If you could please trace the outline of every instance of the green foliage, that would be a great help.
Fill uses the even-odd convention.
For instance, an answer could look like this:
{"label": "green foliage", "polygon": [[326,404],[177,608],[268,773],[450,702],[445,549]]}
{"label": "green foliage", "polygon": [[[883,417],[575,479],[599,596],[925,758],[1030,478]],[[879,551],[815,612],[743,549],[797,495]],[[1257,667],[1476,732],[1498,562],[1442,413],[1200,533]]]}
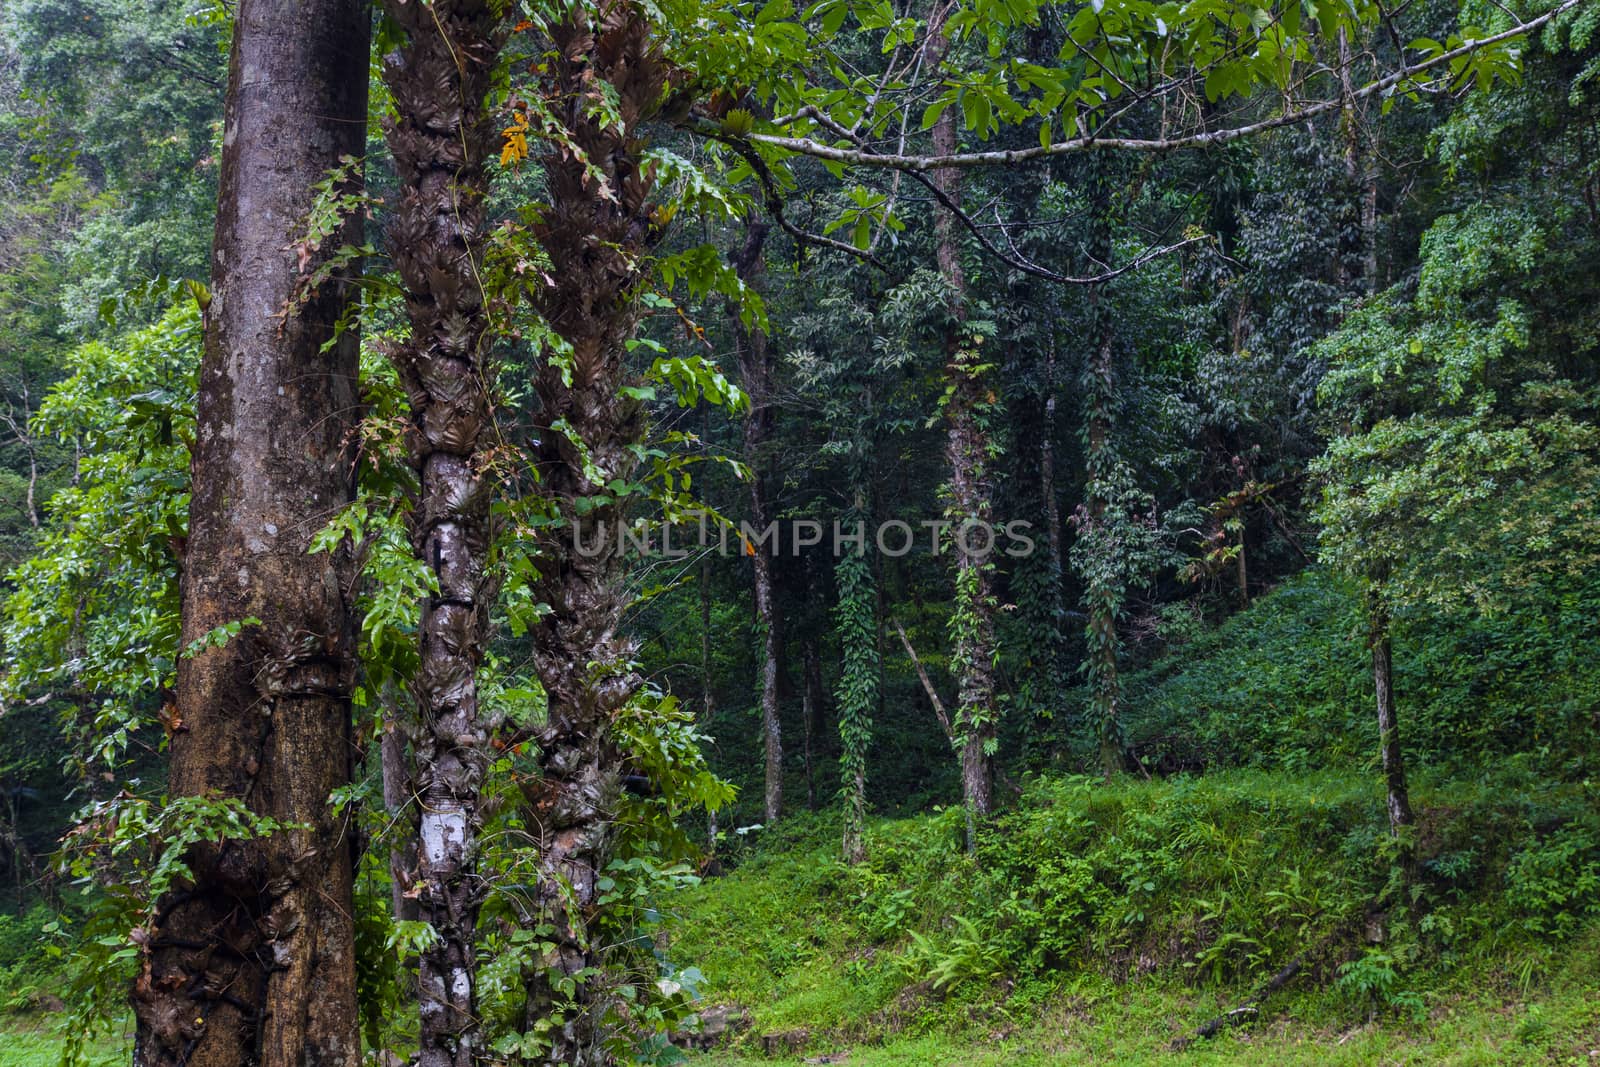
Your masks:
{"label": "green foliage", "polygon": [[[155,802],[125,794],[91,805],[81,813],[59,859],[64,870],[88,897],[88,914],[73,935],[70,983],[65,991],[71,1013],[63,1061],[70,1067],[82,1063],[94,1038],[122,1019],[127,994],[153,933],[157,903],[170,890],[183,885],[191,875],[187,861],[196,844],[254,840],[288,829],[287,825],[253,813],[238,798],[181,797]],[[60,933],[60,920],[44,929],[46,933]]]}
{"label": "green foliage", "polygon": [[915,930],[909,932],[911,943],[901,965],[912,979],[927,981],[936,990],[943,992],[968,981],[985,983],[994,981],[1004,973],[1008,965],[1002,946],[967,918],[959,915],[953,917],[954,930],[940,943],[936,943],[929,937]]}
{"label": "green foliage", "polygon": [[[1385,592],[1399,602],[1425,599],[1441,607],[1465,599],[1490,612],[1552,574],[1576,575],[1592,568],[1596,533],[1585,503],[1600,487],[1600,454],[1593,375],[1562,377],[1571,356],[1534,343],[1530,313],[1535,287],[1564,249],[1550,240],[1548,226],[1562,225],[1563,211],[1536,207],[1520,210],[1486,205],[1437,219],[1422,240],[1422,269],[1413,294],[1392,290],[1364,307],[1318,347],[1331,366],[1318,394],[1326,410],[1350,427],[1312,468],[1324,481],[1319,509],[1324,558],[1352,575],[1385,574]],[[1592,332],[1579,342],[1592,349],[1597,339]]]}
{"label": "green foliage", "polygon": [[44,692],[75,699],[85,706],[84,720],[75,724],[83,749],[74,758],[117,766],[133,732],[150,720],[149,698],[170,681],[178,648],[176,554],[187,531],[188,443],[193,437],[192,381],[199,352],[199,310],[187,302],[174,307],[157,325],[132,332],[117,342],[90,342],[72,353],[66,365],[70,375],[51,389],[34,422],[38,430],[72,442],[81,455],[76,483],[61,489],[49,503],[50,519],[36,555],[10,575],[13,587],[0,622],[6,653],[4,696],[8,702]]}
{"label": "green foliage", "polygon": [[1508,900],[1523,927],[1531,932],[1556,937],[1568,937],[1590,917],[1600,913],[1600,830],[1591,819],[1561,827],[1545,838],[1532,842],[1512,857],[1505,873]]}

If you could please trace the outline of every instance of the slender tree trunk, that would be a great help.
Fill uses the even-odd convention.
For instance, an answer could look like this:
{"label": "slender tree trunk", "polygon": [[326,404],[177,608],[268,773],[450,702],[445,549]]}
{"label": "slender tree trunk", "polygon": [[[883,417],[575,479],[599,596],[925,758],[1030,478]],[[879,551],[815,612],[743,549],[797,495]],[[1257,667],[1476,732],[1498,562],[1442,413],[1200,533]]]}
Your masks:
{"label": "slender tree trunk", "polygon": [[1059,601],[1064,570],[1061,517],[1055,478],[1055,454],[1054,443],[1057,406],[1054,341],[1052,340],[1046,367],[1046,395],[1040,444],[1040,487],[1045,518],[1054,594]]}
{"label": "slender tree trunk", "polygon": [[815,638],[808,638],[804,643],[804,667],[802,711],[804,738],[804,761],[808,810],[816,810],[816,794],[814,772],[814,738],[819,732],[823,701],[823,686],[820,659]]}
{"label": "slender tree trunk", "polygon": [[389,851],[388,864],[391,882],[392,914],[395,921],[416,921],[421,917],[416,897],[408,895],[417,867],[416,820],[412,802],[412,788],[406,751],[407,717],[403,714],[393,680],[385,680],[382,689],[382,701],[384,709],[380,750],[383,803],[391,825],[395,827],[396,839]]}
{"label": "slender tree trunk", "polygon": [[[1087,590],[1089,685],[1102,773],[1108,780],[1125,767],[1121,735],[1118,619],[1123,594],[1116,576],[1115,544],[1107,534],[1109,523],[1107,495],[1114,472],[1113,423],[1117,386],[1115,360],[1114,329],[1109,309],[1105,306],[1103,285],[1093,285],[1089,292],[1089,315],[1095,348],[1089,359],[1085,377],[1086,517],[1093,538],[1090,550],[1103,558],[1092,560]],[[1091,209],[1094,213],[1091,252],[1095,264],[1108,264],[1112,256],[1109,177],[1099,162],[1092,171]]]}
{"label": "slender tree trunk", "polygon": [[[711,614],[710,555],[707,551],[702,557],[700,567],[701,674],[702,692],[702,722],[709,724],[714,714],[714,700],[711,681]],[[713,809],[707,812],[707,854],[714,859],[717,845],[718,831],[717,811]],[[708,434],[702,433],[702,439],[707,439]]]}
{"label": "slender tree trunk", "polygon": [[1383,600],[1380,583],[1375,582],[1369,589],[1367,600],[1369,623],[1368,639],[1372,660],[1377,716],[1380,738],[1381,765],[1386,787],[1386,804],[1392,833],[1398,836],[1415,822],[1410,804],[1395,702],[1389,615]]}
{"label": "slender tree trunk", "polygon": [[22,412],[20,418],[8,399],[6,412],[0,418],[11,432],[14,441],[23,448],[27,455],[29,472],[25,492],[24,510],[31,527],[37,530],[41,524],[36,502],[37,486],[39,477],[36,441],[29,428],[32,413],[28,386],[24,379],[19,386]]}
{"label": "slender tree trunk", "polygon": [[[527,975],[527,1016],[553,1022],[548,1063],[607,1064],[601,1029],[601,949],[588,934],[600,899],[599,879],[609,857],[620,762],[609,732],[610,718],[634,696],[642,681],[632,665],[633,644],[616,631],[626,600],[620,581],[619,544],[596,533],[623,519],[626,501],[614,497],[582,510],[613,479],[629,480],[646,423],[641,405],[620,392],[627,379],[625,343],[637,324],[635,289],[641,277],[641,262],[660,235],[650,216],[651,172],[642,167],[640,124],[654,117],[668,76],[650,36],[644,9],[629,0],[620,0],[597,10],[576,6],[552,30],[554,50],[546,62],[546,97],[571,146],[552,147],[543,158],[549,202],[535,233],[550,261],[550,283],[535,297],[544,318],[569,347],[569,359],[548,352],[534,380],[540,430],[534,455],[542,492],[568,524],[546,543],[534,594],[552,609],[532,630],[534,664],[548,697],[548,720],[537,732],[542,776],[524,788],[541,868],[538,900],[554,946],[550,964]],[[624,121],[613,125],[591,105],[597,82],[607,86]],[[601,542],[600,551],[580,556],[573,547],[580,536],[585,547]],[[571,996],[561,989],[569,979],[577,984]]]}
{"label": "slender tree trunk", "polygon": [[[843,856],[846,863],[857,864],[865,858],[864,842],[866,761],[872,734],[872,711],[878,705],[880,660],[876,638],[879,631],[876,585],[872,568],[864,557],[851,553],[838,561],[834,570],[838,593],[835,611],[835,626],[841,648],[842,665],[835,695],[841,746],[840,766],[844,798]],[[866,492],[857,488],[854,508],[843,521],[866,521]]]}
{"label": "slender tree trunk", "polygon": [[496,135],[486,104],[492,72],[507,29],[490,0],[387,1],[386,10],[406,33],[405,44],[385,59],[384,74],[396,107],[385,131],[402,188],[387,240],[406,292],[411,337],[391,353],[409,397],[413,424],[408,440],[420,490],[412,533],[418,557],[431,569],[439,590],[422,604],[414,695],[418,720],[415,751],[419,828],[420,912],[438,935],[419,959],[419,1067],[472,1067],[483,1053],[475,1004],[475,928],[483,890],[475,872],[482,781],[496,724],[480,713],[476,683],[493,595],[484,566],[491,532],[482,442],[492,420],[489,382],[493,379],[490,326],[478,269],[484,241],[483,204],[489,185],[486,164]]}
{"label": "slender tree trunk", "polygon": [[[743,430],[744,460],[750,471],[750,521],[758,531],[764,531],[771,518],[764,476],[767,450],[773,434],[775,410],[772,401],[772,362],[766,335],[740,322],[737,308],[728,309],[742,378],[742,387],[751,402]],[[780,697],[782,632],[775,596],[772,554],[759,546],[752,558],[756,612],[763,638],[763,663],[761,693],[762,729],[765,763],[764,802],[766,823],[776,823],[782,812],[783,775]],[[731,257],[736,273],[748,286],[753,284],[762,267],[762,252],[769,225],[754,218],[746,220],[746,239],[742,248]]]}
{"label": "slender tree trunk", "polygon": [[[1378,173],[1376,163],[1376,145],[1369,141],[1376,135],[1373,129],[1363,130],[1362,118],[1353,94],[1352,70],[1353,52],[1346,31],[1340,28],[1337,38],[1341,98],[1341,131],[1344,141],[1344,161],[1347,179],[1359,197],[1359,257],[1361,264],[1360,282],[1367,293],[1375,292],[1379,286],[1377,241]],[[1370,143],[1363,147],[1363,132]]]}
{"label": "slender tree trunk", "polygon": [[943,702],[902,625],[896,619],[894,626],[906,653],[911,662],[943,732],[948,739],[954,742],[954,731]]}
{"label": "slender tree trunk", "polygon": [[1242,507],[1239,517],[1238,550],[1236,558],[1236,569],[1237,585],[1241,603],[1241,607],[1247,607],[1250,603],[1247,564],[1247,532]]}
{"label": "slender tree trunk", "polygon": [[[992,801],[992,750],[998,732],[993,666],[996,650],[991,569],[980,529],[992,520],[992,489],[989,461],[990,439],[985,417],[994,397],[983,379],[976,337],[964,345],[966,284],[952,216],[935,208],[936,256],[940,272],[953,297],[952,315],[946,338],[946,458],[949,476],[947,513],[951,522],[956,574],[956,611],[952,621],[953,657],[958,693],[955,727],[961,753],[963,794],[969,817],[968,846],[973,847],[975,822],[990,813]],[[954,153],[958,146],[955,110],[946,108],[931,130],[932,151],[937,155]],[[944,25],[945,8],[930,21],[923,59],[930,71],[939,68],[948,45]],[[947,168],[933,171],[932,180],[947,199],[959,205],[962,194],[961,172]]]}
{"label": "slender tree trunk", "polygon": [[[356,0],[241,0],[235,21],[204,353],[200,370],[189,528],[181,582],[181,642],[186,645],[226,623],[260,619],[229,642],[178,662],[169,784],[172,797],[234,798],[259,814],[296,826],[265,838],[198,845],[188,857],[193,883],[161,901],[153,928],[142,933],[146,955],[132,997],[138,1023],[134,1061],[143,1067],[354,1067],[360,1060],[353,938],[353,834],[327,803],[331,791],[350,782],[354,756],[350,700],[354,676],[354,637],[348,596],[354,568],[348,551],[310,555],[310,539],[354,494],[352,442],[357,421],[357,335],[334,330],[353,290],[342,275],[305,298],[296,289],[325,253],[313,251],[303,268],[291,246],[304,232],[318,183],[346,156],[362,153],[366,114],[369,16]],[[360,241],[360,216],[352,216],[331,248]]]}

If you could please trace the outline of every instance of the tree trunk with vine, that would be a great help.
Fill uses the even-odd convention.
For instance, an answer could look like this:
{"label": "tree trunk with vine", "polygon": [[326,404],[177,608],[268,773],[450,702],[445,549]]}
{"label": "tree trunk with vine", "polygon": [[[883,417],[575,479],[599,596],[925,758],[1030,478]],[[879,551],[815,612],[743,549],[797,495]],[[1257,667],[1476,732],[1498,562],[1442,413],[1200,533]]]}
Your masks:
{"label": "tree trunk with vine", "polygon": [[[741,376],[741,385],[750,405],[743,428],[743,458],[749,469],[750,523],[763,533],[772,518],[765,477],[766,455],[773,433],[775,409],[772,397],[773,366],[767,338],[761,330],[741,323],[737,307],[729,312]],[[764,806],[766,823],[774,823],[781,817],[783,794],[783,755],[780,710],[780,683],[782,644],[781,621],[777,613],[772,552],[758,545],[753,556],[755,606],[763,642],[761,701],[761,716],[764,757]],[[750,286],[761,269],[763,248],[770,225],[753,217],[746,222],[746,241],[730,259],[740,279]]]}
{"label": "tree trunk with vine", "polygon": [[[598,1021],[603,1007],[600,948],[590,935],[600,904],[599,880],[610,856],[611,818],[619,792],[618,757],[610,733],[610,720],[636,693],[642,681],[632,663],[633,645],[617,629],[625,601],[617,539],[606,535],[626,513],[627,498],[607,492],[608,482],[630,479],[646,424],[642,405],[622,392],[627,381],[626,344],[637,323],[636,292],[646,255],[659,236],[649,208],[653,174],[641,165],[638,126],[655,115],[667,79],[641,6],[622,0],[598,11],[575,6],[552,29],[553,48],[544,77],[545,105],[560,126],[560,141],[543,156],[549,202],[534,233],[550,261],[549,282],[534,299],[550,328],[565,342],[565,352],[546,351],[534,381],[539,432],[533,456],[542,492],[565,523],[542,547],[540,571],[532,592],[551,609],[532,630],[535,668],[548,697],[548,721],[536,730],[541,774],[524,788],[540,871],[538,901],[553,951],[527,974],[527,1019],[550,1021],[548,1063],[609,1063]],[[597,105],[610,95],[622,123],[608,126]],[[580,537],[586,553],[573,549]]]}
{"label": "tree trunk with vine", "polygon": [[481,791],[494,725],[481,712],[476,682],[493,594],[485,569],[490,533],[484,446],[491,423],[491,324],[479,269],[485,238],[483,215],[489,180],[486,163],[497,142],[486,100],[507,28],[491,0],[434,0],[430,4],[389,0],[385,9],[406,33],[405,43],[384,61],[384,77],[394,97],[395,115],[385,130],[402,190],[387,240],[405,291],[411,334],[390,353],[408,394],[412,420],[408,441],[420,488],[412,535],[418,556],[431,571],[438,587],[422,604],[419,631],[419,665],[413,685],[418,722],[415,750],[419,835],[419,907],[436,935],[419,959],[419,1067],[472,1067],[483,1054],[475,1003],[475,930],[483,889],[475,874]]}
{"label": "tree trunk with vine", "polygon": [[[835,625],[841,647],[842,665],[835,698],[841,743],[840,765],[844,803],[843,857],[847,863],[856,864],[865,858],[864,840],[866,760],[871,741],[872,712],[878,701],[879,675],[877,596],[872,568],[864,556],[852,553],[839,560],[834,571],[837,590]],[[863,494],[857,494],[856,508],[845,517],[844,522],[865,521]]]}
{"label": "tree trunk with vine", "polygon": [[[1126,767],[1120,720],[1121,689],[1118,662],[1119,642],[1118,625],[1123,595],[1115,539],[1110,534],[1109,493],[1115,465],[1113,438],[1117,389],[1114,328],[1103,283],[1090,286],[1087,298],[1092,345],[1083,377],[1086,489],[1080,536],[1087,534],[1086,558],[1087,659],[1086,668],[1101,771],[1108,780]],[[1092,269],[1109,267],[1112,252],[1110,225],[1110,178],[1103,163],[1096,161],[1090,172],[1093,227],[1090,251]]]}
{"label": "tree trunk with vine", "polygon": [[[986,382],[976,336],[964,343],[967,287],[952,215],[941,210],[935,214],[935,251],[940,274],[951,296],[950,320],[945,332],[947,507],[956,572],[955,609],[951,622],[952,662],[957,688],[957,708],[954,725],[961,758],[963,794],[969,818],[968,846],[974,846],[975,821],[989,815],[992,801],[992,752],[998,730],[993,667],[996,651],[992,566],[987,560],[993,539],[976,533],[992,521],[991,443],[986,417],[995,400]],[[950,155],[958,149],[956,110],[946,107],[930,131],[934,155]],[[924,62],[931,71],[942,63],[949,44],[944,28],[944,8],[931,20],[924,46]],[[943,167],[932,172],[931,179],[950,203],[959,205],[962,195],[961,171]],[[990,542],[982,551],[977,550],[984,539]]]}

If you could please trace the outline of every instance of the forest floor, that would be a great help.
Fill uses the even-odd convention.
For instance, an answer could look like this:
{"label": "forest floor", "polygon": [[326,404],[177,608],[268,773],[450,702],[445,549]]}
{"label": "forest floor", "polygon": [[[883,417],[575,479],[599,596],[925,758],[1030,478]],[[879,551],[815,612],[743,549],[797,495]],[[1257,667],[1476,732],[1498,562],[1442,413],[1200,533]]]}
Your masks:
{"label": "forest floor", "polygon": [[[668,923],[657,943],[679,983],[696,992],[701,1015],[730,1018],[714,1049],[690,1054],[692,1066],[846,1064],[852,1067],[1023,1067],[1082,1064],[1438,1065],[1600,1065],[1600,848],[1588,839],[1595,804],[1588,786],[1509,765],[1492,777],[1418,782],[1413,792],[1421,817],[1416,873],[1401,879],[1388,857],[1381,793],[1366,774],[1241,770],[1110,784],[1071,776],[1033,779],[966,854],[959,809],[870,823],[862,865],[840,864],[837,813],[798,814],[722,857],[728,870],[659,900]],[[57,1067],[65,1039],[61,1018],[33,1011],[0,1015],[0,1067]],[[127,1063],[126,1034],[92,1041],[84,1067]],[[1173,1048],[1204,1024],[1261,999],[1219,1035]],[[53,971],[34,975],[35,1006],[63,987]],[[1293,961],[1299,968],[1264,998],[1261,991]],[[675,1062],[662,1048],[651,1063]]]}
{"label": "forest floor", "polygon": [[756,1051],[725,1050],[698,1055],[691,1062],[709,1067],[750,1067],[789,1064],[837,1064],[855,1067],[1049,1067],[1084,1064],[1147,1065],[1269,1065],[1273,1067],[1363,1067],[1381,1065],[1448,1065],[1452,1067],[1498,1067],[1527,1064],[1594,1064],[1600,1061],[1600,1011],[1591,985],[1549,992],[1529,1001],[1465,998],[1439,1008],[1422,1024],[1380,1020],[1357,1023],[1344,1030],[1307,1026],[1279,1017],[1174,1051],[1170,1044],[1200,1012],[1198,1000],[1149,991],[1130,990],[1124,997],[1091,1007],[1060,1007],[1024,1026],[987,1032],[890,1037],[881,1044],[853,1045],[822,1040],[828,1050],[769,1055]]}
{"label": "forest floor", "polygon": [[[33,1014],[0,1014],[0,1067],[61,1067],[66,1041],[55,1018]],[[95,1041],[86,1049],[79,1067],[125,1067],[131,1056],[131,1032]]]}
{"label": "forest floor", "polygon": [[[1366,785],[1321,778],[1232,772],[1189,781],[1120,784],[1102,792],[1054,795],[996,829],[997,847],[1022,853],[1020,880],[962,860],[949,813],[878,822],[868,832],[869,861],[857,870],[838,864],[833,825],[801,815],[786,839],[741,855],[731,872],[679,893],[667,956],[696,980],[705,1004],[733,1016],[715,1049],[694,1056],[705,1067],[753,1067],[757,1064],[847,1064],[851,1067],[1028,1067],[1064,1064],[1461,1065],[1600,1064],[1600,924],[1591,905],[1557,937],[1507,897],[1501,860],[1490,860],[1476,889],[1422,893],[1412,915],[1374,905],[1367,893],[1384,894],[1382,871],[1357,870],[1340,847],[1365,824]],[[1028,960],[1007,931],[1027,916],[1017,903],[1036,891],[1075,917],[1075,942],[1046,960]],[[1297,974],[1217,1036],[1173,1048],[1204,1024],[1252,1000],[1290,958],[1306,961]],[[1421,789],[1424,808],[1442,812],[1433,830],[1451,839],[1477,802],[1458,787]],[[1125,913],[1125,880],[1110,894],[1096,894],[1119,868],[1138,870],[1137,885],[1164,883],[1137,917]],[[1066,851],[1098,864],[1080,900],[1044,884],[1067,868]],[[1209,845],[1195,836],[1162,847],[1163,818],[1205,826]],[[1319,803],[1325,822],[1319,835],[1283,799],[1294,794]],[[914,860],[946,841],[946,868]],[[1077,819],[1094,825],[1075,841],[1060,829]]]}

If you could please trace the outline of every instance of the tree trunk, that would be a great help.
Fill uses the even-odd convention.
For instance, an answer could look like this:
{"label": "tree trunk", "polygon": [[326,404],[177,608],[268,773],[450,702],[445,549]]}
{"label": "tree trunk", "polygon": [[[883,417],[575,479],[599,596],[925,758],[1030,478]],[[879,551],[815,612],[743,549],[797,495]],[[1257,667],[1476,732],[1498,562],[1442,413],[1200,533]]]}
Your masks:
{"label": "tree trunk", "polygon": [[[1350,187],[1359,193],[1359,258],[1361,263],[1360,282],[1365,292],[1372,293],[1378,289],[1378,253],[1376,237],[1378,191],[1375,142],[1363,150],[1363,132],[1360,112],[1353,96],[1352,71],[1353,54],[1346,30],[1340,29],[1337,35],[1341,105],[1341,130],[1344,140],[1344,163]],[[1369,139],[1375,136],[1375,131],[1368,129],[1366,133]]]}
{"label": "tree trunk", "polygon": [[1380,742],[1381,765],[1386,787],[1386,804],[1392,834],[1398,836],[1415,822],[1410,805],[1401,742],[1397,721],[1393,681],[1392,651],[1389,632],[1390,620],[1379,586],[1375,584],[1368,592],[1369,646],[1371,651]]}
{"label": "tree trunk", "polygon": [[[145,1067],[353,1067],[360,1061],[353,939],[353,833],[327,803],[331,791],[350,782],[354,753],[351,719],[355,648],[349,598],[354,569],[349,551],[310,555],[311,537],[353,494],[358,340],[354,330],[334,331],[354,289],[339,275],[308,296],[296,289],[328,252],[313,251],[302,266],[290,245],[303,234],[314,203],[313,185],[365,145],[369,17],[356,0],[241,0],[235,21],[204,353],[200,370],[189,526],[181,583],[181,641],[185,646],[222,625],[256,617],[261,624],[178,664],[169,783],[171,797],[237,798],[257,814],[299,826],[263,838],[198,845],[188,857],[193,883],[161,901],[132,998],[138,1022],[134,1062]],[[358,213],[325,248],[361,242]]]}
{"label": "tree trunk", "polygon": [[[711,616],[710,555],[708,550],[702,553],[700,566],[701,675],[702,693],[702,706],[701,721],[709,727],[714,714],[714,700],[711,681]],[[707,812],[707,855],[714,861],[717,846],[718,830],[717,810],[713,809]],[[702,440],[709,440],[709,435],[703,431]]]}
{"label": "tree trunk", "polygon": [[[612,479],[629,480],[646,424],[641,404],[620,392],[627,380],[625,344],[637,323],[635,296],[642,261],[660,235],[650,216],[651,172],[641,168],[639,124],[656,114],[667,76],[639,5],[622,0],[599,10],[576,6],[552,29],[553,47],[544,75],[546,97],[572,149],[554,144],[543,158],[549,202],[535,233],[550,261],[550,281],[535,297],[544,318],[569,347],[570,358],[547,352],[534,381],[539,432],[534,455],[542,492],[567,523],[544,543],[535,596],[552,609],[531,631],[534,666],[548,697],[548,721],[536,731],[542,776],[524,787],[541,870],[537,898],[554,947],[549,964],[526,975],[528,1018],[552,1021],[549,1063],[600,1064],[610,1062],[603,1043],[600,950],[588,934],[600,902],[599,878],[609,859],[611,818],[618,793],[618,756],[608,731],[612,716],[634,696],[642,682],[632,665],[633,643],[616,632],[626,598],[621,583],[618,539],[603,536],[625,516],[626,499],[610,496],[586,509]],[[623,121],[613,125],[591,105],[597,81],[609,87]],[[570,979],[577,985],[570,997],[561,987]],[[573,548],[580,536],[587,555]]]}
{"label": "tree trunk", "polygon": [[[998,727],[993,666],[996,651],[991,568],[985,552],[974,551],[979,540],[974,531],[962,529],[992,521],[992,488],[989,467],[989,436],[986,418],[994,398],[982,379],[976,336],[964,345],[966,284],[952,216],[935,208],[936,257],[941,275],[952,295],[953,308],[946,334],[946,459],[949,470],[947,514],[951,525],[956,574],[956,608],[952,621],[952,661],[958,692],[954,725],[961,753],[963,794],[969,817],[968,846],[974,847],[974,823],[990,812],[992,799],[992,754]],[[932,151],[936,156],[954,153],[958,147],[955,110],[945,108],[931,130]],[[949,43],[944,33],[945,8],[930,21],[923,60],[931,71],[940,66]],[[945,167],[932,172],[931,179],[949,201],[958,205],[963,191],[960,171]]]}
{"label": "tree trunk", "polygon": [[[1102,773],[1108,780],[1125,767],[1120,721],[1119,638],[1117,628],[1123,595],[1117,575],[1116,546],[1108,535],[1108,494],[1114,473],[1113,423],[1117,388],[1113,321],[1104,301],[1104,284],[1091,285],[1088,297],[1091,335],[1094,345],[1084,378],[1084,434],[1086,469],[1086,518],[1091,538],[1089,551],[1102,557],[1090,561],[1086,593],[1088,622],[1087,672]],[[1109,265],[1113,252],[1110,229],[1110,178],[1103,163],[1097,160],[1091,171],[1091,266],[1098,269]]]}
{"label": "tree trunk", "polygon": [[817,645],[814,638],[807,638],[804,644],[804,669],[802,707],[805,777],[806,781],[808,810],[817,810],[814,771],[814,738],[819,732],[823,702],[823,682]]}
{"label": "tree trunk", "polygon": [[[1102,773],[1108,780],[1125,767],[1120,728],[1120,688],[1117,623],[1121,596],[1107,571],[1112,561],[1098,560],[1088,587],[1089,672],[1092,706],[1094,712]],[[1111,400],[1115,387],[1112,343],[1108,325],[1100,325],[1101,339],[1090,367],[1089,411],[1087,421],[1087,457],[1090,477],[1087,506],[1088,522],[1098,531],[1103,531],[1108,521],[1103,479],[1108,475],[1111,462]],[[1098,323],[1104,315],[1097,305],[1093,315]],[[1107,548],[1104,536],[1098,539],[1101,549]],[[1098,291],[1090,299],[1098,305]]]}
{"label": "tree trunk", "polygon": [[1236,577],[1241,607],[1249,607],[1249,589],[1247,565],[1247,529],[1241,507],[1241,512],[1239,516],[1238,549],[1236,560]]}
{"label": "tree trunk", "polygon": [[1052,339],[1046,366],[1046,399],[1043,410],[1043,422],[1040,444],[1040,488],[1046,525],[1052,588],[1058,609],[1064,571],[1061,518],[1055,480],[1055,455],[1054,444],[1057,407],[1054,340]]}
{"label": "tree trunk", "polygon": [[419,959],[419,1067],[472,1067],[482,1052],[475,1006],[475,928],[483,890],[475,871],[482,782],[495,723],[480,713],[476,682],[493,594],[484,566],[490,537],[488,495],[480,440],[493,419],[487,383],[493,380],[490,327],[478,270],[484,241],[483,204],[489,182],[485,165],[496,139],[485,100],[506,29],[489,0],[435,0],[430,4],[390,0],[385,9],[406,33],[406,42],[383,62],[396,113],[385,128],[402,191],[387,241],[406,292],[411,337],[391,353],[408,395],[413,423],[408,441],[420,491],[412,532],[418,557],[431,569],[439,590],[421,605],[419,662],[413,686],[418,720],[415,742],[416,794],[419,805],[419,911],[438,935]]}
{"label": "tree trunk", "polygon": [[[729,311],[744,391],[751,405],[743,427],[743,458],[750,471],[750,522],[763,533],[771,517],[766,495],[766,453],[774,430],[774,408],[771,397],[773,368],[766,336],[757,329],[747,327],[739,320],[737,307]],[[783,772],[780,710],[781,622],[777,616],[772,553],[758,545],[753,556],[755,608],[763,639],[763,664],[761,694],[762,728],[765,762],[764,801],[766,823],[776,823],[782,812]],[[730,258],[741,281],[751,286],[762,268],[762,252],[769,225],[753,218],[746,220],[746,239],[743,247]]]}
{"label": "tree trunk", "polygon": [[417,866],[416,820],[412,803],[412,789],[408,767],[406,748],[408,718],[402,712],[393,680],[385,680],[382,689],[383,717],[380,753],[383,803],[396,837],[389,850],[388,865],[391,882],[392,914],[395,921],[418,921],[420,910],[415,896],[408,895]]}
{"label": "tree trunk", "polygon": [[[880,662],[876,640],[878,621],[876,586],[870,564],[860,555],[850,554],[838,561],[834,571],[838,594],[835,610],[835,626],[841,648],[842,666],[835,694],[841,746],[840,765],[844,799],[843,855],[846,863],[857,864],[865,858],[864,840],[866,759],[871,742],[872,710],[878,704]],[[857,491],[855,509],[846,514],[846,522],[858,517],[865,523],[865,492]]]}

